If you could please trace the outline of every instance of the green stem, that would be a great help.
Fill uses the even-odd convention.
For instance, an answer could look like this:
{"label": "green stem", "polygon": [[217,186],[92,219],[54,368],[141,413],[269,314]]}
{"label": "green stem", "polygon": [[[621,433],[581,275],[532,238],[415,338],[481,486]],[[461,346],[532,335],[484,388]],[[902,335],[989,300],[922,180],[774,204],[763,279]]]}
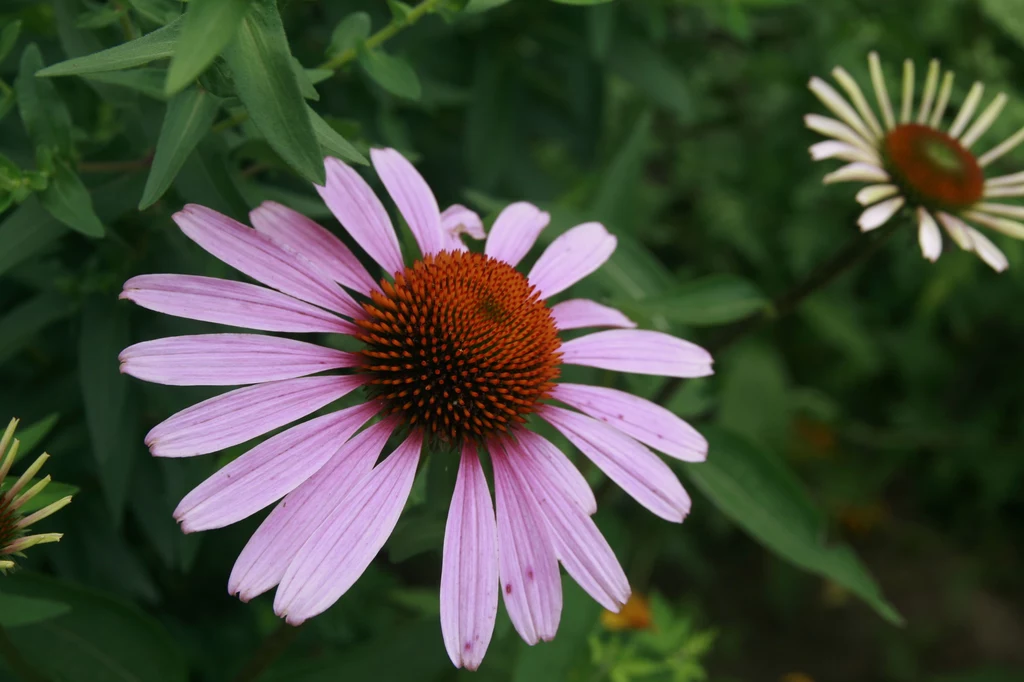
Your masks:
{"label": "green stem", "polygon": [[[728,328],[717,338],[706,344],[706,348],[713,353],[717,353],[763,325],[766,321],[778,319],[796,310],[807,297],[828,285],[855,265],[869,257],[894,234],[902,222],[893,220],[870,235],[857,234],[830,259],[818,267],[804,280],[777,298],[771,305]],[[665,405],[669,401],[682,383],[683,379],[673,378],[665,383],[654,398],[654,402]]]}
{"label": "green stem", "polygon": [[301,626],[292,626],[282,622],[277,629],[263,640],[253,656],[235,677],[233,682],[255,682],[289,646],[299,634]]}
{"label": "green stem", "polygon": [[[410,11],[402,20],[394,19],[382,29],[372,35],[361,46],[368,50],[376,48],[405,28],[414,24],[425,15],[434,11],[441,5],[443,0],[424,0]],[[358,54],[358,48],[348,48],[317,67],[319,69],[329,69],[334,71],[354,60]]]}
{"label": "green stem", "polygon": [[17,677],[26,682],[47,682],[46,678],[36,670],[32,666],[21,654],[7,635],[5,630],[0,626],[0,657],[6,661]]}

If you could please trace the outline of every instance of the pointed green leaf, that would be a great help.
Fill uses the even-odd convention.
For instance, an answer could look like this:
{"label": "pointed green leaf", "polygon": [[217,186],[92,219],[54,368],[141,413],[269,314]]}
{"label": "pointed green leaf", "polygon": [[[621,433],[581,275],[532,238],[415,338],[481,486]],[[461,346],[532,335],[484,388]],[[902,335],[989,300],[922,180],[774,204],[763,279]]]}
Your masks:
{"label": "pointed green leaf", "polygon": [[358,57],[359,64],[367,75],[385,90],[397,96],[412,100],[418,100],[421,95],[421,85],[414,69],[408,62],[401,58],[388,54],[382,50],[360,50]]}
{"label": "pointed green leaf", "polygon": [[647,318],[658,317],[683,324],[695,326],[722,325],[742,320],[764,309],[768,303],[767,298],[747,280],[731,275],[722,274],[704,277],[678,286],[665,294],[636,301],[623,301],[621,306],[625,313]]}
{"label": "pointed green leaf", "polygon": [[37,45],[32,43],[23,51],[15,87],[20,116],[34,144],[55,148],[67,156],[71,151],[71,118],[67,109],[51,82],[37,78],[35,74],[43,67],[42,57]]}
{"label": "pointed green leaf", "polygon": [[271,0],[256,0],[224,54],[232,73],[237,91],[253,122],[274,150],[306,180],[320,184],[324,183],[324,167],[319,145],[293,69],[288,43],[275,2]]}
{"label": "pointed green leaf", "polygon": [[166,101],[167,97],[164,91],[164,83],[166,76],[166,70],[154,68],[141,68],[135,69],[85,74],[83,77],[91,81],[124,87],[141,93],[153,99]]}
{"label": "pointed green leaf", "polygon": [[200,139],[209,131],[217,112],[220,100],[209,92],[193,87],[173,97],[169,102],[157,143],[150,172],[138,207],[141,211],[156,202],[169,187]]}
{"label": "pointed green leaf", "polygon": [[250,0],[192,0],[185,15],[184,22],[169,69],[165,88],[168,95],[173,95],[185,88],[199,76],[225,48],[234,37],[250,5]]}
{"label": "pointed green leaf", "polygon": [[95,214],[89,192],[78,176],[65,162],[60,161],[55,163],[55,169],[47,188],[39,194],[40,202],[49,213],[69,227],[87,236],[101,237],[105,234],[103,225]]}
{"label": "pointed green leaf", "polygon": [[119,21],[126,11],[123,7],[102,5],[88,10],[79,15],[76,21],[76,28],[85,29],[94,29],[103,28],[111,25]]}
{"label": "pointed green leaf", "polygon": [[615,73],[646,95],[649,99],[663,107],[678,114],[682,121],[693,120],[693,98],[686,80],[675,64],[659,52],[652,45],[619,31],[615,36],[614,43],[608,55],[608,64]]}
{"label": "pointed green leaf", "polygon": [[333,156],[349,163],[368,164],[366,157],[362,154],[327,122],[309,107],[309,116],[324,156]]}
{"label": "pointed green leaf", "polygon": [[326,53],[331,56],[356,48],[365,41],[370,34],[371,26],[371,17],[365,12],[355,12],[350,14],[337,25],[332,33],[330,43]]}
{"label": "pointed green leaf", "polygon": [[50,66],[37,72],[37,76],[48,77],[84,74],[127,69],[146,64],[154,60],[172,57],[183,19],[178,19],[169,24],[135,40],[92,54],[67,60]]}
{"label": "pointed green leaf", "polygon": [[11,628],[42,622],[63,614],[70,610],[69,605],[53,600],[0,593],[0,627]]}
{"label": "pointed green leaf", "polygon": [[294,73],[300,89],[303,98],[307,100],[318,101],[320,97],[308,72],[301,64],[298,60],[292,57],[291,61]]}
{"label": "pointed green leaf", "polygon": [[21,20],[15,20],[7,24],[0,32],[0,64],[4,61],[15,45],[19,36],[22,23]]}

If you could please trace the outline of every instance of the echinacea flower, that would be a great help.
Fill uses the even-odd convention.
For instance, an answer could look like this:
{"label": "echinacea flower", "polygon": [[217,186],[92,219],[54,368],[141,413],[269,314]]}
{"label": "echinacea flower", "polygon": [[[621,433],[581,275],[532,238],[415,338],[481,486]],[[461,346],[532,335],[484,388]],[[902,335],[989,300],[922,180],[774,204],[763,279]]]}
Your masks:
{"label": "echinacea flower", "polygon": [[983,226],[1017,239],[1024,239],[1024,207],[991,200],[1024,196],[1024,171],[991,177],[987,173],[989,166],[1024,142],[1024,128],[979,156],[971,150],[1000,114],[1008,98],[1001,92],[974,118],[985,87],[976,81],[948,129],[942,127],[953,84],[953,73],[947,70],[941,79],[938,59],[930,62],[919,106],[915,106],[914,63],[908,59],[904,63],[900,109],[894,112],[877,53],[869,54],[869,69],[881,121],[854,79],[840,66],[831,72],[846,96],[818,77],[811,78],[809,88],[838,118],[811,114],[804,117],[807,127],[831,139],[810,147],[814,160],[834,158],[850,163],[825,176],[824,183],[852,181],[870,183],[856,194],[857,202],[868,207],[857,220],[862,231],[870,231],[883,225],[905,207],[911,210],[917,225],[920,248],[925,258],[934,262],[942,252],[940,224],[959,247],[976,254],[997,272],[1008,268],[1008,260],[998,247],[971,224]]}
{"label": "echinacea flower", "polygon": [[51,479],[49,475],[32,484],[33,478],[49,458],[48,454],[42,454],[16,479],[6,480],[16,457],[20,444],[19,440],[13,437],[18,423],[18,419],[12,419],[0,439],[0,494],[0,573],[15,567],[14,556],[23,556],[23,551],[35,545],[59,541],[63,537],[61,533],[30,534],[32,525],[58,511],[71,502],[71,496],[66,496],[30,513],[25,511],[30,502],[47,487]]}
{"label": "echinacea flower", "polygon": [[[686,461],[703,461],[708,446],[699,433],[666,409],[620,390],[558,382],[563,363],[678,378],[710,375],[712,359],[704,349],[663,333],[638,330],[622,313],[593,301],[574,298],[550,305],[549,300],[603,265],[617,242],[598,222],[580,225],[555,238],[526,276],[516,269],[549,221],[549,215],[527,203],[513,203],[498,215],[481,254],[468,251],[459,235],[484,236],[479,216],[460,205],[442,211],[421,175],[395,150],[371,151],[376,172],[411,230],[422,255],[407,267],[390,216],[360,174],[335,159],[326,159],[326,186],[316,189],[351,237],[390,276],[377,282],[339,238],[285,206],[266,202],[249,214],[255,230],[208,209],[190,204],[173,217],[185,234],[216,257],[264,285],[175,274],[138,276],[126,282],[122,296],[148,309],[188,318],[272,332],[348,334],[363,344],[359,352],[345,352],[294,339],[254,334],[215,334],[158,339],[131,346],[121,353],[122,372],[167,385],[247,385],[188,408],[154,427],[145,440],[156,457],[198,456],[236,445],[307,416],[359,388],[365,401],[304,422],[266,440],[212,475],[183,499],[174,514],[186,532],[222,527],[281,500],[250,539],[231,572],[228,591],[246,601],[277,586],[274,610],[296,625],[330,607],[358,579],[391,534],[408,497],[424,448],[443,458],[457,452],[459,468],[444,539],[441,584],[441,626],[454,665],[477,668],[491,638],[500,591],[517,632],[530,644],[555,636],[562,602],[558,563],[604,607],[617,611],[631,592],[619,562],[592,520],[596,499],[581,474],[556,446],[524,425],[529,414],[548,421],[639,502],[664,519],[681,522],[691,502],[671,469],[647,447]],[[480,459],[485,450],[492,463],[497,514]],[[561,332],[587,327],[611,327],[564,342]],[[401,437],[401,444],[378,464],[378,458],[392,434]]]}

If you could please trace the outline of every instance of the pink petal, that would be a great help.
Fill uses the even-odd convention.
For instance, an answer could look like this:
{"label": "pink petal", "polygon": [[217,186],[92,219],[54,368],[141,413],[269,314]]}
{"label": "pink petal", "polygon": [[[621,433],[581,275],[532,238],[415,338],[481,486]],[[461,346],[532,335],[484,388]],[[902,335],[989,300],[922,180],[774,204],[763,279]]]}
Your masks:
{"label": "pink petal", "polygon": [[711,355],[701,347],[661,332],[646,330],[608,330],[594,333],[568,341],[562,345],[563,363],[596,367],[616,371],[687,378],[703,377],[713,374]]}
{"label": "pink petal", "polygon": [[614,389],[596,386],[573,384],[558,384],[551,393],[552,397],[614,427],[639,441],[668,455],[684,461],[699,462],[706,459],[708,445],[706,440],[697,430],[665,408],[645,399]]}
{"label": "pink petal", "polygon": [[561,450],[542,436],[525,428],[517,428],[513,434],[515,443],[502,442],[506,449],[513,448],[520,456],[532,458],[548,479],[559,486],[563,493],[575,501],[582,511],[588,514],[594,514],[597,510],[597,504],[592,490],[584,477],[575,466]]}
{"label": "pink petal", "polygon": [[474,445],[463,445],[460,467],[446,525],[440,590],[441,626],[447,651],[454,665],[472,670],[478,669],[488,646],[494,629],[498,600],[498,565],[495,517],[486,479]]}
{"label": "pink petal", "polygon": [[606,327],[635,328],[636,324],[618,310],[587,299],[573,299],[559,302],[550,308],[558,330],[565,330],[588,327]]}
{"label": "pink petal", "polygon": [[553,483],[531,458],[513,458],[509,460],[521,484],[521,489],[534,497],[549,528],[558,558],[569,573],[583,589],[608,610],[615,612],[626,602],[631,592],[628,581],[614,553],[590,517],[564,495],[559,486]]}
{"label": "pink petal", "polygon": [[410,493],[422,449],[422,436],[414,432],[382,463],[353,483],[350,494],[332,508],[324,508],[325,519],[298,551],[288,566],[277,591],[274,604],[275,612],[290,624],[297,625],[327,609],[337,601],[362,574],[391,534]]}
{"label": "pink petal", "polygon": [[183,232],[205,250],[224,262],[261,283],[302,300],[351,317],[363,317],[363,311],[351,297],[306,259],[282,247],[269,237],[210,209],[189,203],[172,217]]}
{"label": "pink petal", "polygon": [[586,223],[572,228],[555,239],[542,254],[529,273],[528,280],[541,294],[541,298],[546,298],[565,290],[596,270],[609,258],[616,248],[617,239],[612,235],[599,223]]}
{"label": "pink petal", "polygon": [[174,516],[186,533],[223,527],[254,514],[290,492],[319,470],[345,443],[354,432],[379,411],[380,407],[374,403],[365,403],[314,419],[289,429],[267,440],[223,467],[184,497],[175,510]]}
{"label": "pink petal", "polygon": [[613,428],[587,416],[545,404],[537,413],[554,426],[610,478],[641,504],[660,517],[673,522],[681,522],[690,509],[690,499],[671,469],[650,450]]}
{"label": "pink petal", "polygon": [[486,235],[482,221],[478,214],[465,206],[458,204],[454,204],[441,212],[441,225],[444,232],[453,237],[461,244],[461,240],[457,238],[462,234],[467,234],[474,239],[479,240],[485,239]]}
{"label": "pink petal", "polygon": [[354,482],[371,470],[396,426],[395,419],[385,419],[369,427],[342,445],[339,451],[320,469],[281,501],[260,526],[243,549],[234,566],[229,579],[229,592],[247,601],[271,589],[280,582],[291,559],[326,517],[326,510],[333,508],[352,491]]}
{"label": "pink petal", "polygon": [[556,554],[546,525],[535,502],[522,488],[512,471],[508,458],[497,444],[489,444],[494,474],[495,493],[497,505],[498,553],[501,589],[506,609],[513,624],[520,636],[531,646],[540,640],[551,641],[557,632],[562,606],[562,594]]}
{"label": "pink petal", "polygon": [[354,170],[337,159],[327,157],[325,161],[326,175],[326,187],[315,187],[331,211],[356,242],[390,275],[403,271],[404,265],[398,239],[386,210],[365,180]]}
{"label": "pink petal", "polygon": [[281,293],[256,285],[214,278],[173,274],[137,275],[126,282],[120,298],[130,300],[145,308],[166,314],[202,321],[266,331],[299,333],[303,332],[358,333],[358,327],[330,313]]}
{"label": "pink petal", "polygon": [[492,227],[485,246],[485,254],[514,266],[520,262],[536,241],[540,233],[549,223],[550,215],[531,204],[524,202],[518,202],[509,205],[500,213]]}
{"label": "pink petal", "polygon": [[283,205],[270,201],[266,201],[250,213],[250,219],[255,229],[306,258],[324,273],[342,285],[364,294],[368,294],[377,288],[377,284],[350,249],[335,235],[309,218]]}
{"label": "pink petal", "polygon": [[359,362],[353,354],[291,339],[253,334],[210,334],[162,338],[133,345],[120,352],[121,372],[146,381],[170,385],[241,385],[293,378],[332,369],[355,367]]}
{"label": "pink petal", "polygon": [[306,416],[343,396],[364,382],[361,376],[321,376],[300,378],[251,386],[234,390],[199,403],[179,412],[156,426],[147,435],[145,441],[153,455],[165,457],[183,457],[206,454],[239,444]]}
{"label": "pink petal", "polygon": [[447,247],[448,242],[441,230],[440,212],[436,199],[427,183],[411,163],[394,149],[372,149],[370,155],[377,173],[411,230],[423,255],[433,255]]}

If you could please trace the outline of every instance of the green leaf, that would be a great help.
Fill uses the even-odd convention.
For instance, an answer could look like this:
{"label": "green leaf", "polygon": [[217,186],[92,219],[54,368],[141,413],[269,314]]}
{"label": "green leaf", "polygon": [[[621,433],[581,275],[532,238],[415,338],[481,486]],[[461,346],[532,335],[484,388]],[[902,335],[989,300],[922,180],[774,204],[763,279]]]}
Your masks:
{"label": "green leaf", "polygon": [[551,0],[554,2],[561,4],[583,6],[597,5],[611,2],[614,0]]}
{"label": "green leaf", "polygon": [[61,222],[55,219],[42,208],[37,198],[34,196],[27,199],[0,224],[0,275],[41,251],[64,235],[68,231]]}
{"label": "green leaf", "polygon": [[308,72],[301,64],[298,60],[292,57],[291,61],[294,73],[300,89],[303,98],[307,100],[318,101],[320,97]]}
{"label": "green leaf", "polygon": [[220,99],[205,90],[192,88],[173,97],[169,102],[155,150],[153,161],[143,194],[138,206],[139,210],[147,208],[157,201],[169,187],[192,151],[205,134],[209,131],[218,110]]}
{"label": "green leaf", "polygon": [[162,101],[168,100],[163,86],[166,75],[166,69],[148,68],[141,68],[121,71],[99,72],[82,76],[90,81],[119,86],[134,90],[154,99]]}
{"label": "green leaf", "polygon": [[481,13],[504,5],[512,0],[469,0],[469,1],[463,11],[466,13]]}
{"label": "green leaf", "polygon": [[22,20],[14,20],[7,24],[0,32],[0,63],[1,65],[14,47],[19,36],[22,24]]}
{"label": "green leaf", "polygon": [[0,352],[0,364],[4,363],[32,341],[35,336],[51,324],[71,314],[74,308],[70,300],[58,294],[48,292],[40,294],[17,306],[0,319]]}
{"label": "green leaf", "polygon": [[704,277],[679,286],[674,290],[657,297],[622,303],[623,309],[628,313],[646,317],[661,316],[670,321],[693,326],[723,325],[741,320],[764,309],[768,303],[768,299],[747,280],[731,275],[722,274]]}
{"label": "green leaf", "polygon": [[234,37],[249,8],[250,0],[190,0],[167,76],[165,90],[168,95],[173,95],[181,91],[196,79],[228,45]]}
{"label": "green leaf", "polygon": [[619,218],[629,209],[628,200],[635,192],[637,183],[641,178],[645,169],[645,161],[650,147],[651,129],[653,117],[650,111],[644,111],[632,126],[630,133],[607,167],[596,190],[592,210],[595,220],[614,221]]}
{"label": "green leaf", "polygon": [[685,79],[673,63],[647,43],[620,31],[616,36],[608,58],[608,64],[611,70],[627,82],[645,94],[649,99],[665,108],[678,114],[684,123],[693,120],[693,98]]}
{"label": "green leaf", "polygon": [[[28,514],[43,508],[52,503],[65,497],[76,495],[79,491],[78,487],[67,484],[51,481],[38,493],[29,500],[18,510],[19,514]],[[5,492],[11,488],[18,478],[13,475],[0,482],[0,492]],[[26,485],[26,489],[37,483],[42,479],[34,478]]]}
{"label": "green leaf", "polygon": [[20,573],[9,576],[4,582],[4,592],[26,597],[47,599],[69,605],[70,611],[45,621],[12,629],[8,635],[20,652],[49,679],[65,682],[186,682],[188,671],[174,641],[160,623],[134,606],[82,587],[34,574]]}
{"label": "green leaf", "polygon": [[359,64],[367,75],[385,90],[396,96],[412,100],[418,100],[422,93],[421,85],[415,71],[410,64],[400,57],[392,56],[381,50],[360,50],[358,56]]}
{"label": "green leaf", "polygon": [[327,122],[313,110],[307,106],[311,122],[324,156],[333,156],[347,162],[368,165],[366,157],[362,154]]}
{"label": "green leaf", "polygon": [[351,13],[339,22],[332,33],[327,53],[330,57],[351,49],[355,49],[369,37],[371,28],[371,19],[368,13],[362,11]]}
{"label": "green leaf", "polygon": [[39,444],[50,432],[59,420],[59,414],[52,414],[26,427],[19,427],[16,434],[20,444],[18,453],[14,460],[15,462],[22,458],[29,453],[35,454],[35,450]]}
{"label": "green leaf", "polygon": [[287,39],[274,0],[256,0],[232,42],[223,54],[231,69],[238,94],[256,126],[274,150],[306,180],[320,184],[324,183],[325,173],[319,145],[293,69]]}
{"label": "green leaf", "polygon": [[409,16],[413,10],[411,6],[399,0],[387,0],[387,4],[392,14],[393,19],[396,23],[403,24],[407,21]]}
{"label": "green leaf", "polygon": [[83,29],[94,29],[103,28],[111,25],[119,21],[126,11],[125,9],[114,6],[103,5],[86,11],[80,14],[76,22],[76,28]]}
{"label": "green leaf", "polygon": [[113,295],[98,295],[87,300],[83,308],[78,348],[79,381],[93,455],[99,469],[100,481],[108,507],[116,524],[120,519],[126,498],[132,460],[136,456],[142,456],[141,441],[136,432],[134,413],[130,400],[129,379],[119,371],[118,353],[130,344],[128,309],[120,305]]}
{"label": "green leaf", "polygon": [[1024,0],[981,0],[981,5],[984,12],[1022,47],[1024,47]]}
{"label": "green leaf", "polygon": [[150,21],[160,25],[171,23],[181,15],[181,4],[175,0],[129,0],[129,3],[136,12]]}
{"label": "green leaf", "polygon": [[43,66],[42,56],[37,45],[33,42],[23,51],[15,87],[20,115],[27,131],[35,144],[54,148],[63,154],[70,155],[72,146],[71,139],[71,120],[69,112],[57,93],[52,83],[38,79],[35,75]]}
{"label": "green leaf", "polygon": [[69,227],[89,237],[101,237],[105,234],[103,225],[95,214],[89,192],[76,173],[65,162],[57,161],[47,189],[39,194],[40,202],[49,213]]}
{"label": "green leaf", "polygon": [[48,77],[84,74],[127,69],[146,64],[154,60],[172,57],[183,19],[178,19],[169,24],[135,40],[90,55],[70,59],[50,66],[37,72],[37,76]]}
{"label": "green leaf", "polygon": [[50,619],[68,612],[70,608],[67,604],[48,599],[34,598],[0,593],[0,627],[11,628],[39,623]]}
{"label": "green leaf", "polygon": [[796,477],[779,461],[731,432],[715,427],[703,430],[709,441],[709,454],[707,462],[685,466],[686,473],[718,509],[758,541],[784,559],[841,584],[859,596],[889,622],[902,625],[903,618],[884,597],[874,581],[849,547],[823,545],[824,522]]}

